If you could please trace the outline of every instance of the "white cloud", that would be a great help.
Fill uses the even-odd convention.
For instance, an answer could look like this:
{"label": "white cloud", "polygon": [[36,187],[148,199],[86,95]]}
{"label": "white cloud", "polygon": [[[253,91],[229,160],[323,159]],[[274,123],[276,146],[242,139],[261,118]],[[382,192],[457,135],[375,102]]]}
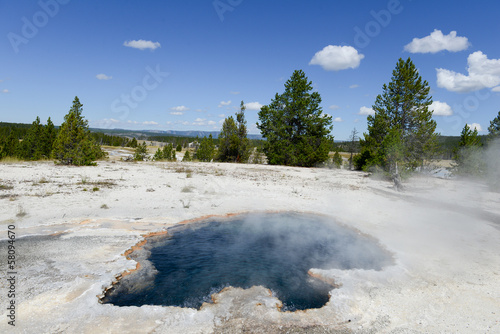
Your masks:
{"label": "white cloud", "polygon": [[184,112],[180,112],[176,111],[174,112],[170,112],[170,115],[180,116],[184,115]]}
{"label": "white cloud", "polygon": [[434,116],[449,116],[453,115],[453,111],[449,105],[447,103],[438,101],[433,101],[433,103],[429,106],[429,110],[432,110]]}
{"label": "white cloud", "polygon": [[154,50],[159,47],[161,47],[160,43],[156,42],[148,41],[140,39],[140,40],[125,41],[123,45],[127,47],[130,47],[142,50],[147,49]]}
{"label": "white cloud", "polygon": [[360,61],[364,58],[364,54],[359,54],[357,50],[350,46],[338,46],[328,45],[320,51],[318,51],[310,61],[309,65],[318,65],[322,66],[324,70],[331,71],[336,71],[351,68],[353,69],[356,68],[360,65]]}
{"label": "white cloud", "polygon": [[225,118],[225,114],[219,114],[218,117],[223,118]]}
{"label": "white cloud", "polygon": [[112,76],[108,76],[104,74],[101,73],[101,74],[96,75],[96,78],[100,80],[108,80],[112,79]]}
{"label": "white cloud", "polygon": [[492,88],[492,91],[495,92],[500,92],[500,86],[499,86]]}
{"label": "white cloud", "polygon": [[[179,106],[178,106],[170,108],[170,110],[177,112],[184,112],[189,110],[190,109],[183,105]],[[171,114],[173,114],[172,112]]]}
{"label": "white cloud", "polygon": [[466,75],[449,70],[440,68],[436,69],[437,73],[437,81],[438,87],[444,88],[450,91],[457,92],[470,92],[479,90],[485,88],[491,88],[500,85],[500,59],[489,59],[480,50],[469,55],[467,60],[468,66],[468,75]]}
{"label": "white cloud", "polygon": [[230,94],[237,95],[238,95],[241,93],[237,91],[233,91],[231,92],[230,93]]}
{"label": "white cloud", "polygon": [[229,106],[231,104],[231,100],[227,101],[221,101],[219,105],[218,106],[218,107]]}
{"label": "white cloud", "polygon": [[354,85],[350,85],[349,88],[352,89],[357,88],[360,86],[356,84],[352,84]]}
{"label": "white cloud", "polygon": [[214,125],[217,123],[214,121],[208,121],[208,125]]}
{"label": "white cloud", "polygon": [[337,117],[333,119],[333,122],[343,122],[343,121],[341,117]]}
{"label": "white cloud", "polygon": [[436,53],[445,50],[452,52],[456,52],[464,50],[468,48],[469,44],[467,37],[457,37],[457,31],[452,31],[447,35],[443,35],[442,31],[435,29],[430,35],[423,38],[414,38],[411,43],[407,44],[404,48],[404,50],[413,53]]}
{"label": "white cloud", "polygon": [[141,124],[146,125],[157,125],[160,124],[154,121],[145,121]]}
{"label": "white cloud", "polygon": [[337,105],[331,105],[330,104],[329,109],[333,110],[337,110],[341,108]]}
{"label": "white cloud", "polygon": [[263,106],[263,105],[258,102],[250,102],[245,104],[246,109],[249,110],[260,111]]}
{"label": "white cloud", "polygon": [[4,89],[3,88],[2,93],[8,93],[11,92],[7,89]]}
{"label": "white cloud", "polygon": [[358,115],[374,115],[375,113],[375,111],[371,108],[365,107],[367,106],[362,106],[359,111]]}
{"label": "white cloud", "polygon": [[471,124],[467,124],[468,127],[472,130],[476,129],[479,132],[483,131],[481,125],[477,123],[473,123]]}

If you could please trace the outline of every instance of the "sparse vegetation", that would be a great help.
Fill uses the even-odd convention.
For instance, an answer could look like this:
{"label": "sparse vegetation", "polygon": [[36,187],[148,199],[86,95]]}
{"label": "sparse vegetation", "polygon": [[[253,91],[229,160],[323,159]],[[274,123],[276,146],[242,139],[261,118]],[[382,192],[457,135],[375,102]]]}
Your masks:
{"label": "sparse vegetation", "polygon": [[27,213],[24,208],[20,205],[19,204],[17,212],[16,217],[21,218],[26,216],[27,214]]}
{"label": "sparse vegetation", "polygon": [[183,208],[187,209],[190,208],[190,204],[191,202],[189,199],[186,203],[185,201],[181,199],[180,201],[182,204]]}
{"label": "sparse vegetation", "polygon": [[189,193],[193,192],[194,188],[193,186],[184,186],[181,191],[183,193]]}

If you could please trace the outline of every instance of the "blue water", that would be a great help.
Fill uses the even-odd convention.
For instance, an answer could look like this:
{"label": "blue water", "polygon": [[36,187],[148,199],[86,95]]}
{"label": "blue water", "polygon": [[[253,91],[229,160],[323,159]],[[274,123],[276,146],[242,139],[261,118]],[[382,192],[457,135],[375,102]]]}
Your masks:
{"label": "blue water", "polygon": [[216,220],[176,227],[169,230],[169,236],[151,249],[150,260],[158,271],[153,286],[139,292],[110,294],[106,301],[121,306],[161,305],[199,308],[203,302],[211,302],[210,296],[229,286],[245,288],[260,285],[270,289],[276,297],[282,301],[284,310],[290,311],[322,307],[329,301],[329,292],[333,287],[306,274],[312,268],[327,269],[334,268],[347,269],[358,268],[379,270],[391,262],[390,256],[371,239],[361,235],[322,216],[292,213],[242,215],[229,219]]}

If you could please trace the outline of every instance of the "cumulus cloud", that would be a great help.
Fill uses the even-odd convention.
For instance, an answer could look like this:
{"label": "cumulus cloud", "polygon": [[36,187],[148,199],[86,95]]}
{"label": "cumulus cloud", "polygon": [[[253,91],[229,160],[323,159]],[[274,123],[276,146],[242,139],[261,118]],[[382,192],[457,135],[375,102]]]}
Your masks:
{"label": "cumulus cloud", "polygon": [[469,55],[467,60],[468,66],[468,75],[466,75],[449,70],[440,68],[436,69],[437,73],[437,81],[438,87],[444,88],[450,91],[457,92],[470,92],[479,90],[485,88],[491,88],[500,85],[500,59],[488,59],[487,55],[483,54],[480,50]]}
{"label": "cumulus cloud", "polygon": [[179,116],[184,115],[184,112],[176,111],[174,112],[170,112],[170,116],[171,115]]}
{"label": "cumulus cloud", "polygon": [[365,107],[367,106],[362,106],[359,111],[358,114],[361,115],[374,115],[375,113],[375,111],[371,108]]}
{"label": "cumulus cloud", "polygon": [[331,105],[330,104],[329,109],[334,110],[340,109],[341,108],[337,105]]}
{"label": "cumulus cloud", "polygon": [[333,119],[333,122],[343,122],[343,121],[341,117],[337,117]]}
{"label": "cumulus cloud", "polygon": [[414,38],[411,43],[407,44],[404,48],[404,50],[413,53],[436,53],[445,50],[452,52],[456,52],[464,50],[468,48],[469,44],[467,37],[458,37],[456,31],[452,31],[447,35],[443,35],[442,31],[435,29],[430,35],[422,38]]}
{"label": "cumulus cloud", "polygon": [[[184,114],[182,113],[189,110],[190,109],[183,105],[180,106],[178,106],[170,108],[170,110],[171,110],[175,112],[181,112],[181,114],[180,115]],[[169,113],[174,115],[176,113]]]}
{"label": "cumulus cloud", "polygon": [[352,89],[357,88],[360,86],[356,84],[352,84],[354,85],[350,85],[349,88]]}
{"label": "cumulus cloud", "polygon": [[477,123],[473,123],[471,124],[467,124],[468,127],[472,130],[476,129],[479,132],[483,131],[481,125]]}
{"label": "cumulus cloud", "polygon": [[218,104],[219,109],[220,107],[229,106],[231,104],[231,100],[227,101],[221,101],[219,105]]}
{"label": "cumulus cloud", "polygon": [[249,110],[260,111],[260,109],[264,106],[258,102],[250,102],[245,104],[246,109]]}
{"label": "cumulus cloud", "polygon": [[99,80],[108,80],[112,79],[112,76],[108,76],[104,74],[101,73],[101,74],[96,75],[96,78]]}
{"label": "cumulus cloud", "polygon": [[438,101],[433,101],[433,103],[429,106],[429,110],[433,110],[433,115],[438,116],[450,116],[453,114],[453,110],[451,108],[447,103]]}
{"label": "cumulus cloud", "polygon": [[148,41],[140,39],[141,40],[137,40],[125,41],[123,45],[125,46],[142,50],[149,49],[153,51],[161,46],[159,42],[156,42]]}
{"label": "cumulus cloud", "polygon": [[214,121],[208,121],[208,125],[214,125],[217,123]]}
{"label": "cumulus cloud", "polygon": [[145,121],[141,124],[146,125],[157,125],[160,124],[154,121]]}
{"label": "cumulus cloud", "polygon": [[324,70],[331,71],[336,71],[351,68],[353,69],[356,68],[360,65],[360,61],[364,58],[364,54],[359,54],[357,50],[350,46],[338,46],[328,45],[320,51],[318,51],[310,61],[309,65],[318,65],[322,66]]}
{"label": "cumulus cloud", "polygon": [[500,86],[499,86],[492,88],[492,91],[495,92],[500,92]]}
{"label": "cumulus cloud", "polygon": [[7,89],[4,89],[3,88],[2,93],[8,93],[11,92]]}

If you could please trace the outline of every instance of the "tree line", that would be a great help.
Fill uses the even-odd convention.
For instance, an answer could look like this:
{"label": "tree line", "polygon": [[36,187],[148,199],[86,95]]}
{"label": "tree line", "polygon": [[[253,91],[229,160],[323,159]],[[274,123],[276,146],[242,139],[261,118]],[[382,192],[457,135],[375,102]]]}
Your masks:
{"label": "tree line", "polygon": [[49,117],[46,125],[42,124],[39,117],[28,127],[18,126],[2,127],[0,142],[0,158],[13,157],[26,160],[55,159],[58,163],[68,165],[90,165],[95,164],[95,161],[106,156],[100,146],[91,135],[88,125],[88,121],[82,115],[83,106],[76,96],[69,111],[64,118],[64,122],[57,130]]}

